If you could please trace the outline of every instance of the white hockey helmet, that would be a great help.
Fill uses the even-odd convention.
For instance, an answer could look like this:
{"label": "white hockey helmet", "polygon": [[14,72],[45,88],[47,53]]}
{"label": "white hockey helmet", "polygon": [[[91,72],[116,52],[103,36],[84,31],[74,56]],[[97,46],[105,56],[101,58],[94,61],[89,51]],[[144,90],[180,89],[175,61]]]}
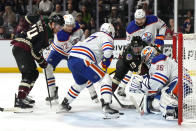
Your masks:
{"label": "white hockey helmet", "polygon": [[114,26],[110,23],[105,23],[101,25],[100,30],[101,31],[111,35],[114,39],[115,35],[115,31]]}
{"label": "white hockey helmet", "polygon": [[66,15],[63,16],[65,23],[65,25],[74,25],[75,24],[75,20],[73,16],[70,14]]}
{"label": "white hockey helmet", "polygon": [[148,67],[149,68],[150,68],[152,60],[157,54],[157,50],[153,47],[149,46],[146,46],[141,52],[141,56],[142,60]]}
{"label": "white hockey helmet", "polygon": [[141,19],[146,17],[146,14],[144,10],[142,9],[138,9],[136,10],[134,15],[135,19]]}

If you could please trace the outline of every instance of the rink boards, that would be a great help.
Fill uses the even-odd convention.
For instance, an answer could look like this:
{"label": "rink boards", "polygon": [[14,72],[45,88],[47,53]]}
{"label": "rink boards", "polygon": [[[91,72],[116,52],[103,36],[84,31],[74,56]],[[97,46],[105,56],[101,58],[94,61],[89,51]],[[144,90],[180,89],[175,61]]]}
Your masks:
{"label": "rink boards", "polygon": [[[19,72],[19,71],[16,64],[15,60],[12,54],[12,47],[14,47],[10,45],[10,40],[0,40],[0,53],[1,51],[0,60],[0,73],[15,73]],[[125,40],[114,40],[114,50],[113,55],[114,53],[114,58],[109,69],[108,68],[108,72],[115,70],[115,66],[120,50],[122,50],[125,45],[127,44]],[[55,71],[57,73],[66,73],[70,72],[68,68],[67,67],[67,62],[64,60],[60,62]],[[165,40],[165,47],[163,49],[164,54],[165,54],[171,57],[172,47],[171,49],[172,41],[173,40]],[[47,56],[48,51],[46,50],[44,53],[45,56]],[[37,69],[41,72],[42,72],[42,69],[40,68]]]}

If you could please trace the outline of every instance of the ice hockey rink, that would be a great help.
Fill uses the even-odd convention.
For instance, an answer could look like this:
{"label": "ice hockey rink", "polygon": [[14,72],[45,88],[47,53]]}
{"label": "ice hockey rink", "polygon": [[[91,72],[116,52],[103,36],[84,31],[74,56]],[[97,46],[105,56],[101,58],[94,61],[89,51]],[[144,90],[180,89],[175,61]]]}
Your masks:
{"label": "ice hockey rink", "polygon": [[[115,119],[107,120],[102,119],[103,116],[101,108],[100,103],[96,104],[91,100],[88,90],[84,89],[79,96],[71,105],[72,109],[69,113],[63,114],[56,114],[56,110],[59,105],[53,105],[52,109],[50,106],[45,103],[45,98],[47,95],[47,90],[45,78],[41,72],[30,95],[36,100],[33,113],[18,113],[4,112],[0,112],[0,131],[52,131],[75,130],[92,130],[90,131],[99,130],[107,130],[105,131],[114,130],[127,130],[131,131],[136,130],[164,130],[170,131],[168,130],[176,131],[174,130],[183,131],[196,131],[196,124],[183,124],[182,126],[178,126],[177,121],[168,121],[164,120],[161,115],[150,114],[141,116],[136,110],[126,109],[122,109],[118,104],[114,98],[112,106],[116,108],[125,113],[119,119]],[[14,103],[14,95],[17,91],[19,83],[21,79],[21,75],[18,73],[0,73],[0,81],[1,85],[0,96],[0,107],[13,107]],[[71,84],[73,84],[74,81],[70,73],[56,73],[56,82],[59,87],[59,103],[61,102]],[[96,84],[96,89],[99,94],[99,88]],[[126,103],[129,103],[128,99]]]}

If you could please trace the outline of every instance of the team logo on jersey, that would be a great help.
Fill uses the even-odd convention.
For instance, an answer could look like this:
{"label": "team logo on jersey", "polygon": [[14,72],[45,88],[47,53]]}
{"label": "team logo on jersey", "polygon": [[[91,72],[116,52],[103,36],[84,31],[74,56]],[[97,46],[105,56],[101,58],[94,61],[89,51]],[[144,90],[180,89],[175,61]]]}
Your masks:
{"label": "team logo on jersey", "polygon": [[145,32],[142,36],[142,40],[148,42],[146,43],[150,43],[152,40],[152,33],[148,32]]}
{"label": "team logo on jersey", "polygon": [[131,54],[127,54],[126,57],[127,60],[131,60],[132,59],[132,55]]}

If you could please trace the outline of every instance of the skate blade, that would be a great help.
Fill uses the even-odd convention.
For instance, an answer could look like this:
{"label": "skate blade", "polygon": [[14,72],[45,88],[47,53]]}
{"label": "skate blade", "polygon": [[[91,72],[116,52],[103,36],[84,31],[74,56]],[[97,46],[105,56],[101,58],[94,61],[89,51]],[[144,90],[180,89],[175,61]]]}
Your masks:
{"label": "skate blade", "polygon": [[56,114],[62,114],[70,112],[67,110],[62,110],[60,107],[58,109],[57,107]]}
{"label": "skate blade", "polygon": [[119,118],[121,114],[117,113],[114,114],[104,113],[104,117],[103,118],[104,120],[117,119]]}
{"label": "skate blade", "polygon": [[[52,100],[51,103],[53,105],[59,105],[59,101],[57,100]],[[46,101],[46,105],[50,105],[50,101]]]}
{"label": "skate blade", "polygon": [[93,100],[92,100],[95,104],[99,103],[99,99],[95,99]]}
{"label": "skate blade", "polygon": [[64,114],[70,112],[65,110],[60,110],[55,112],[57,113],[55,114]]}

